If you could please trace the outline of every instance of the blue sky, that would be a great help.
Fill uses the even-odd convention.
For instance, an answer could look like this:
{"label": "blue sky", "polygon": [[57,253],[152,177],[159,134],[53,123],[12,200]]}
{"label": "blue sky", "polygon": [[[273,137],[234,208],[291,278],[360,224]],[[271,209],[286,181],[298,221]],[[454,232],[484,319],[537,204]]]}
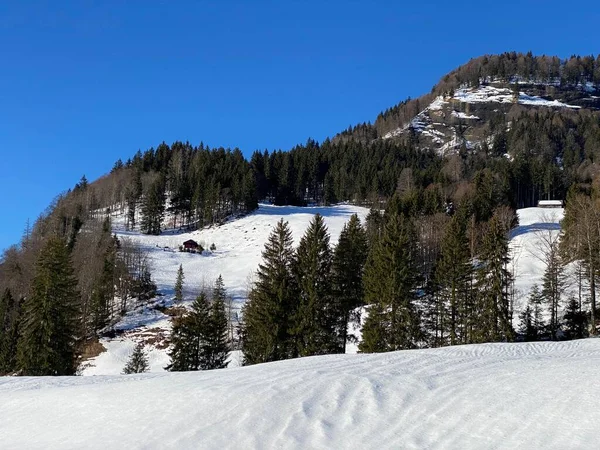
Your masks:
{"label": "blue sky", "polygon": [[3,60],[0,69],[0,249],[17,242],[28,219],[35,220],[57,194],[73,186],[84,173],[90,181],[109,171],[115,161],[165,141],[181,140],[218,146],[238,147],[247,155],[256,149],[288,149],[310,137],[320,141],[357,122],[373,120],[379,112],[409,96],[425,94],[448,71],[478,55],[514,50],[567,57],[573,54],[597,54],[600,7],[596,2],[495,2],[489,7],[486,2],[306,1],[87,1],[0,2],[0,49]]}

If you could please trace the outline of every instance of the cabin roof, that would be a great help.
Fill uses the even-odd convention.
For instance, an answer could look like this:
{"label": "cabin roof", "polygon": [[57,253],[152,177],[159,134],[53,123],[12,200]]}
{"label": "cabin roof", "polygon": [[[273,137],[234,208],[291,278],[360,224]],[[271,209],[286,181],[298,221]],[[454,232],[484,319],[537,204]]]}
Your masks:
{"label": "cabin roof", "polygon": [[563,204],[562,200],[540,200],[538,203],[538,205],[561,205]]}

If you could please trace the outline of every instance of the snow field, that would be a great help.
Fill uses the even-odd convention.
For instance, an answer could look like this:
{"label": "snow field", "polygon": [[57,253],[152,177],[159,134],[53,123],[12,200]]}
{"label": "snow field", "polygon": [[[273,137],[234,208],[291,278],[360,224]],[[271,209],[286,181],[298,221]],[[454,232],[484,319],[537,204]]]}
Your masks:
{"label": "snow field", "polygon": [[4,448],[51,449],[99,448],[164,449],[336,448],[469,449],[541,449],[596,448],[600,412],[596,404],[600,394],[600,383],[595,382],[600,364],[600,339],[578,341],[472,345],[365,355],[334,355],[304,358],[241,368],[203,372],[84,377],[0,378],[0,434]]}
{"label": "snow field", "polygon": [[518,327],[519,322],[518,313],[526,307],[529,294],[533,286],[538,285],[541,289],[545,266],[543,259],[543,250],[546,246],[545,242],[550,238],[555,240],[560,234],[560,222],[564,215],[564,208],[545,208],[532,207],[517,210],[520,225],[512,231],[510,243],[511,265],[510,269],[515,277],[515,301],[513,319],[513,327]]}

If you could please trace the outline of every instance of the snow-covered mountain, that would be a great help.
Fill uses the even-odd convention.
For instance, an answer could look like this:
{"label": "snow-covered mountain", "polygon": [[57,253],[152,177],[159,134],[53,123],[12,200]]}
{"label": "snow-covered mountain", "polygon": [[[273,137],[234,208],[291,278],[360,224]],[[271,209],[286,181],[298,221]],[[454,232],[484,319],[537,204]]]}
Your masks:
{"label": "snow-covered mountain", "polygon": [[[600,93],[590,84],[572,89],[568,89],[547,83],[523,82],[511,85],[499,82],[486,82],[476,87],[464,87],[445,95],[439,95],[412,119],[407,123],[383,135],[381,139],[391,139],[411,136],[418,141],[420,147],[433,149],[444,155],[451,154],[463,146],[468,149],[473,149],[485,141],[489,144],[493,135],[488,122],[500,114],[508,116],[517,114],[518,107],[565,109],[598,108],[600,104]],[[573,92],[579,94],[574,97]]]}
{"label": "snow-covered mountain", "polygon": [[579,341],[468,345],[435,349],[402,351],[384,354],[334,355],[304,358],[235,369],[200,372],[87,377],[0,378],[0,432],[2,448],[53,449],[107,448],[150,449],[247,449],[251,448],[346,449],[543,449],[596,448],[599,411],[600,383],[596,382],[600,360],[600,339],[588,339]]}

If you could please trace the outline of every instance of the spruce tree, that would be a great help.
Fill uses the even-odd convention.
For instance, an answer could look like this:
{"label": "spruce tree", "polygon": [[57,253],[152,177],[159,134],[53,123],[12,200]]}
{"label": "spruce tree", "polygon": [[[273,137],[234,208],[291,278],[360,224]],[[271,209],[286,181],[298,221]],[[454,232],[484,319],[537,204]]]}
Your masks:
{"label": "spruce tree", "polygon": [[146,234],[159,235],[162,231],[161,226],[164,213],[165,205],[164,183],[163,182],[162,177],[158,177],[148,188],[144,194],[142,201],[142,212],[141,231]]}
{"label": "spruce tree", "polygon": [[216,279],[207,325],[202,334],[201,370],[221,369],[226,367],[226,361],[229,355],[228,330],[228,324],[225,306],[226,291],[224,285],[221,275]]}
{"label": "spruce tree", "polygon": [[77,338],[81,328],[79,306],[79,295],[76,289],[77,283],[66,243],[63,239],[54,237],[49,239],[40,252],[30,294],[23,306],[23,319],[21,325],[21,333],[18,343],[18,367],[23,375],[71,375],[75,373],[77,358]]}
{"label": "spruce tree", "polygon": [[206,295],[203,291],[193,302],[191,311],[182,316],[176,317],[173,321],[171,336],[171,347],[168,353],[171,361],[165,370],[174,371],[195,371],[201,369],[204,339],[208,327],[210,312],[210,306]]}
{"label": "spruce tree", "polygon": [[354,311],[363,304],[364,294],[362,280],[364,267],[368,252],[368,246],[366,233],[355,213],[344,226],[339,238],[338,244],[334,251],[332,267],[334,306],[338,311],[336,315],[339,319],[336,332],[339,337],[338,351],[343,354],[348,337],[348,325],[351,320],[357,321],[359,318]]}
{"label": "spruce tree", "polygon": [[180,264],[177,274],[176,282],[174,287],[175,297],[175,301],[178,302],[182,302],[183,300],[183,294],[184,278],[185,278],[183,270],[182,264]]}
{"label": "spruce tree", "polygon": [[524,340],[528,342],[537,340],[538,335],[537,330],[534,325],[533,314],[530,306],[528,304],[526,307],[519,315],[520,322],[519,323],[519,332],[522,336]]}
{"label": "spruce tree", "polygon": [[226,299],[227,294],[222,276],[223,275],[219,275],[215,283],[213,290],[212,298],[213,302],[217,300],[218,300],[224,303]]}
{"label": "spruce tree", "polygon": [[135,347],[130,357],[123,370],[123,374],[143,373],[149,371],[149,365],[147,356],[145,353],[144,348],[145,346],[143,342],[139,342]]}
{"label": "spruce tree", "polygon": [[242,344],[244,359],[246,365],[297,357],[296,346],[291,335],[291,318],[297,307],[297,298],[292,271],[292,266],[294,259],[294,251],[292,247],[292,238],[288,223],[281,219],[270,235],[262,255],[263,260],[259,267],[256,275],[257,279],[249,294],[248,300],[244,306],[242,313],[243,322],[242,329]]}
{"label": "spruce tree", "polygon": [[544,335],[545,329],[545,324],[543,318],[542,306],[543,302],[543,296],[536,284],[531,289],[528,300],[528,305],[531,311],[532,319],[532,325],[536,332],[536,339],[538,339]]}
{"label": "spruce tree", "polygon": [[470,290],[473,268],[470,256],[467,234],[467,220],[463,210],[459,210],[453,217],[447,227],[441,244],[440,257],[435,269],[435,276],[439,291],[438,298],[440,304],[437,310],[441,317],[437,320],[440,325],[440,334],[438,344],[443,345],[447,344],[454,345],[461,343],[469,343],[469,338],[470,306]]}
{"label": "spruce tree", "polygon": [[16,370],[16,357],[19,327],[20,313],[20,307],[19,302],[15,301],[9,289],[6,289],[0,300],[0,375],[12,372]]}
{"label": "spruce tree", "polygon": [[570,339],[579,339],[587,337],[587,327],[588,319],[586,314],[579,308],[579,304],[575,298],[571,298],[564,313],[565,330]]}
{"label": "spruce tree", "polygon": [[476,313],[477,325],[475,332],[475,342],[510,341],[515,337],[510,318],[509,297],[509,288],[513,278],[508,270],[509,254],[508,242],[506,231],[497,216],[493,216],[489,222],[483,240],[479,257],[479,265],[477,276],[477,286],[479,294],[477,309]]}
{"label": "spruce tree", "polygon": [[336,334],[336,329],[340,319],[333,303],[331,270],[332,256],[329,244],[330,238],[322,216],[316,213],[298,246],[294,271],[299,292],[300,303],[294,319],[294,332],[300,356],[306,356],[332,353],[339,350],[339,340]]}
{"label": "spruce tree", "polygon": [[366,263],[364,279],[365,303],[371,305],[363,330],[363,340],[359,346],[360,352],[377,352],[416,348],[422,339],[418,312],[416,306],[419,275],[416,262],[416,232],[410,220],[403,215],[392,214],[384,227],[382,236],[373,249]]}

